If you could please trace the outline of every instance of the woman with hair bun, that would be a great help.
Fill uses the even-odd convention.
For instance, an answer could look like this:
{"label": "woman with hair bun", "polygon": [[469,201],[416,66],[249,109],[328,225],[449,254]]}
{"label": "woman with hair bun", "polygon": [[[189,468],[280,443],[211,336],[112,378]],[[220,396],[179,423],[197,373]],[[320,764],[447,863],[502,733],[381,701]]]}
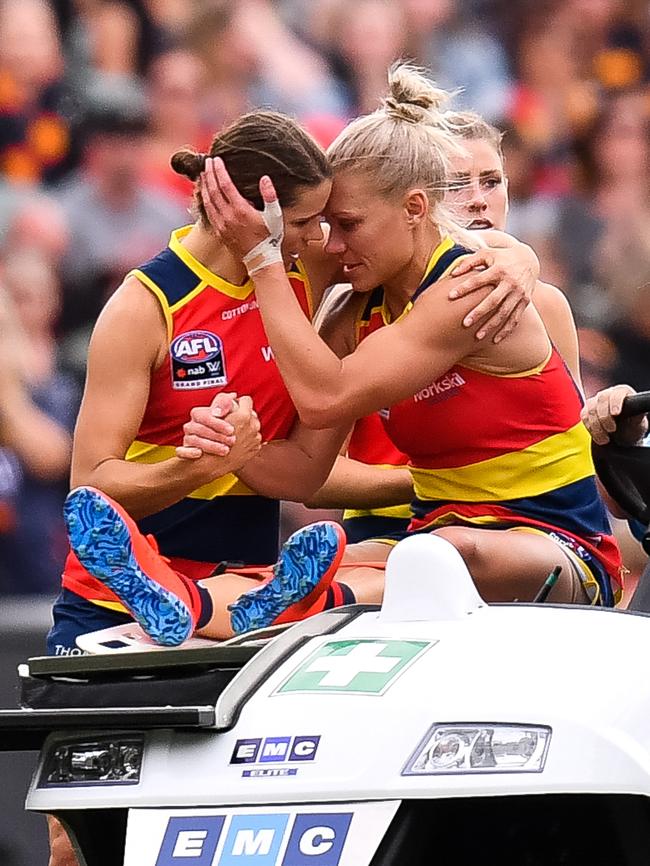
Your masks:
{"label": "woman with hair bun", "polygon": [[[259,269],[253,277],[265,327],[279,367],[303,423],[314,429],[351,422],[379,410],[392,442],[408,456],[415,492],[410,532],[436,532],[457,547],[486,600],[530,600],[557,564],[562,573],[550,596],[554,601],[613,604],[620,589],[621,560],[596,485],[587,432],[580,420],[582,396],[534,306],[527,306],[517,329],[504,341],[477,342],[473,332],[462,328],[458,311],[474,301],[450,302],[451,269],[472,251],[474,233],[457,228],[444,201],[452,157],[464,151],[443,110],[446,97],[417,70],[402,63],[389,73],[390,93],[378,111],[351,122],[327,151],[334,175],[326,213],[331,228],[327,249],[338,257],[351,289],[329,313],[320,331],[327,343],[300,321],[284,275],[274,263]],[[242,255],[269,235],[263,220],[235,195],[224,164],[216,160],[208,162],[205,204],[209,218],[225,242]],[[259,183],[267,208],[277,208],[272,182],[264,177]],[[368,568],[346,571],[346,580],[353,588],[370,573]],[[390,547],[375,544],[372,558],[386,557]],[[566,302],[557,315],[571,318]]]}
{"label": "woman with hair bun", "polygon": [[[480,233],[479,237],[493,244],[510,244],[514,240],[505,235],[508,210],[508,181],[501,144],[503,133],[476,113],[469,111],[445,111],[444,122],[461,141],[462,153],[451,154],[444,202],[455,221],[463,228]],[[403,537],[412,517],[411,508],[412,490],[408,499],[401,505],[379,508],[347,507],[342,521],[348,544],[371,540],[375,542],[392,544]],[[567,299],[557,287],[538,281],[534,296],[534,302],[550,336],[576,381],[580,384],[580,371],[577,333]],[[346,447],[347,456],[370,465],[382,466],[386,471],[403,473],[409,458],[400,452],[387,435],[379,412],[357,420]],[[350,500],[350,478],[337,466],[324,486],[309,502],[316,507],[328,507],[332,504]],[[330,305],[339,303],[342,286],[336,292],[332,292],[319,312],[319,318],[325,318]],[[463,260],[463,269],[467,269],[479,262],[485,266],[484,256],[492,253],[483,247],[479,255]],[[361,547],[348,548],[348,558],[355,552],[367,559],[375,558],[376,552],[367,546]]]}
{"label": "woman with hair bun", "polygon": [[[267,342],[250,273],[274,260],[287,276],[289,290],[308,326],[326,286],[336,281],[339,263],[324,253],[321,218],[331,187],[329,162],[321,149],[294,120],[276,112],[256,111],[243,116],[215,137],[209,155],[223,159],[238,192],[255,209],[264,207],[257,180],[262,173],[273,177],[284,220],[284,235],[243,257],[227,248],[210,225],[199,190],[208,156],[184,148],[172,156],[173,169],[195,181],[196,223],[173,232],[168,248],[129,275],[107,304],[96,325],[89,352],[87,382],[75,436],[71,492],[66,507],[71,546],[47,647],[52,654],[75,653],[77,635],[138,619],[160,643],[178,644],[193,631],[215,637],[304,615],[318,586],[317,609],[355,599],[345,586],[327,583],[338,555],[339,527],[325,522],[284,549],[274,573],[256,567],[277,559],[280,498],[306,500],[325,480],[346,432],[342,429],[314,431],[296,422],[296,413]],[[369,467],[357,467],[355,478],[358,494],[367,493],[369,504],[390,504],[406,496],[407,485]],[[206,415],[216,440],[210,454],[181,446],[184,431]],[[307,548],[329,550],[305,581],[293,566]],[[158,584],[176,586],[182,598],[142,590],[145,575],[154,575]],[[242,572],[218,565],[235,561],[251,568]],[[150,534],[162,558],[143,536]]]}
{"label": "woman with hair bun", "polygon": [[[296,423],[296,414],[270,351],[245,263],[222,244],[209,225],[198,191],[207,156],[184,148],[171,156],[173,170],[196,181],[196,223],[173,232],[168,248],[129,274],[99,316],[89,349],[87,383],[76,429],[72,471],[73,498],[66,506],[72,548],[65,565],[62,592],[54,607],[54,624],[47,640],[50,654],[78,653],[76,636],[133,620],[129,602],[115,594],[126,571],[153,570],[161,581],[172,575],[183,585],[184,605],[170,605],[185,616],[184,623],[165,634],[168,600],[164,593],[147,606],[165,643],[177,643],[208,622],[221,637],[233,634],[227,604],[261,583],[256,569],[241,573],[226,570],[217,580],[223,604],[213,607],[203,604],[201,617],[193,616],[203,594],[198,580],[214,573],[218,563],[233,561],[250,566],[272,563],[278,555],[279,498],[293,492],[298,499],[308,496],[325,476],[343,437],[337,430],[311,431]],[[337,264],[325,266],[322,254],[306,272],[310,245],[322,242],[321,215],[331,187],[329,163],[323,151],[294,120],[276,112],[256,111],[242,117],[215,137],[210,152],[224,159],[240,192],[256,207],[263,207],[258,187],[259,171],[273,176],[286,221],[285,242],[274,250],[305,318],[308,322]],[[217,442],[211,455],[174,451],[183,439],[183,428],[202,407],[212,414]],[[303,602],[314,587],[308,581],[288,589],[278,611],[291,617],[294,602]],[[336,553],[337,526],[322,523],[313,533]],[[291,545],[283,555],[281,575],[291,574],[291,558],[298,553]],[[277,594],[273,578],[257,595]],[[311,583],[331,565],[325,556]],[[128,543],[130,527],[138,539]]]}
{"label": "woman with hair bun", "polygon": [[[273,260],[287,276],[289,290],[308,326],[325,288],[337,281],[338,262],[325,254],[320,220],[332,183],[327,156],[294,120],[276,112],[256,111],[243,116],[213,138],[209,156],[222,158],[239,194],[256,209],[264,207],[257,182],[262,173],[272,177],[282,210],[284,234],[244,258],[226,247],[209,223],[199,190],[208,155],[183,149],[172,156],[173,169],[195,181],[195,223],[173,233],[168,248],[128,275],[100,315],[90,344],[86,388],[75,435],[72,475],[73,490],[65,507],[71,546],[47,644],[50,654],[79,654],[76,639],[80,634],[138,620],[159,643],[178,645],[193,631],[216,638],[278,621],[298,619],[322,608],[355,600],[348,587],[330,580],[341,555],[338,525],[323,522],[286,544],[274,569],[259,567],[278,557],[279,498],[306,499],[325,481],[346,430],[310,431],[300,424],[267,342],[250,273]],[[354,485],[360,496],[365,489],[371,506],[403,500],[409,487],[368,467],[357,466]],[[182,446],[184,429],[201,419],[211,426],[210,454]],[[60,824],[51,821],[53,863],[71,854]],[[380,574],[356,591],[359,601],[380,590]],[[307,576],[298,566],[308,556],[316,562]],[[252,567],[233,570],[227,565],[234,560]]]}

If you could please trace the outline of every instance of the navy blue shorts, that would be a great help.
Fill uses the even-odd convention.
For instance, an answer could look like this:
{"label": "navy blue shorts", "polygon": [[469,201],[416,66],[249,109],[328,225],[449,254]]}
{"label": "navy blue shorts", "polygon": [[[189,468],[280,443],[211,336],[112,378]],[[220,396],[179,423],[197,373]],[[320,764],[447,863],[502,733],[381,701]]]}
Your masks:
{"label": "navy blue shorts", "polygon": [[365,541],[398,541],[405,537],[407,528],[410,522],[410,518],[400,518],[376,515],[368,515],[348,518],[342,521],[348,544],[358,543]]}
{"label": "navy blue shorts", "polygon": [[126,613],[111,610],[88,601],[70,590],[63,589],[53,605],[53,625],[48,634],[46,644],[47,654],[59,656],[82,655],[83,651],[76,646],[76,637],[83,634],[133,622],[133,618]]}

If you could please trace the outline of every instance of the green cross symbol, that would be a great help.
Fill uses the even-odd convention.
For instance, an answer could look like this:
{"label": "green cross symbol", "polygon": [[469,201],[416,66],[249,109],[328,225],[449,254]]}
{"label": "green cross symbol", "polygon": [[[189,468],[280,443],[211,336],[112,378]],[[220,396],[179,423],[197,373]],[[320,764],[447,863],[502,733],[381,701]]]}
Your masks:
{"label": "green cross symbol", "polygon": [[334,693],[383,694],[396,678],[426,650],[436,642],[410,640],[355,639],[349,640],[329,641],[317,650],[278,688],[276,693],[299,692]]}

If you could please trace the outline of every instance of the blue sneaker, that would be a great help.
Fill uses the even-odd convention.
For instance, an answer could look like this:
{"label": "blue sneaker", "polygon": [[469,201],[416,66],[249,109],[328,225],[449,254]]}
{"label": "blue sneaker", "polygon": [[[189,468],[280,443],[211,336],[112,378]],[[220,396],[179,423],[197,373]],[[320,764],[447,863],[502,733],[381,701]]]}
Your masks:
{"label": "blue sneaker", "polygon": [[178,646],[192,634],[194,627],[190,593],[181,578],[158,552],[155,538],[141,534],[135,522],[119,504],[97,489],[90,487],[79,487],[70,492],[65,501],[64,511],[71,547],[84,568],[114,593],[151,638],[161,645]]}
{"label": "blue sneaker", "polygon": [[314,603],[329,587],[341,561],[345,548],[345,534],[340,524],[330,521],[322,521],[311,524],[296,531],[284,544],[271,576],[259,586],[245,593],[229,607],[233,632],[237,634],[275,624],[298,621],[315,612],[310,610]]}

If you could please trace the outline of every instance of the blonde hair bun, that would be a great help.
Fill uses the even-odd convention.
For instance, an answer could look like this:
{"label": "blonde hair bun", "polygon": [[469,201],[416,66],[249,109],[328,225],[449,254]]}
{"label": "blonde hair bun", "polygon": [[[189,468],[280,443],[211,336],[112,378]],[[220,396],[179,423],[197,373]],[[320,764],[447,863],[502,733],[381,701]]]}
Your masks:
{"label": "blonde hair bun", "polygon": [[[425,70],[404,61],[398,61],[390,67],[388,73],[389,95],[382,100],[382,107],[386,114],[396,119],[414,123],[430,123],[441,108],[449,102],[451,94],[435,85],[426,75]],[[439,116],[435,119],[440,120]]]}

